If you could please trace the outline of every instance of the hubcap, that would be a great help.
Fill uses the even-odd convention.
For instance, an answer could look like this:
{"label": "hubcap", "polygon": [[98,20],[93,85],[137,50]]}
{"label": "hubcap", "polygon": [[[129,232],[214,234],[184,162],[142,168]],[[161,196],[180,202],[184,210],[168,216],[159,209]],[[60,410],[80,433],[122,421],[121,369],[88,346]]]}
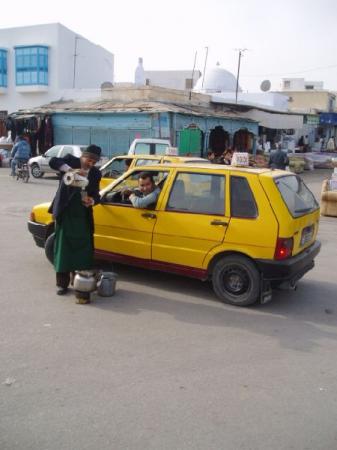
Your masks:
{"label": "hubcap", "polygon": [[39,176],[41,171],[40,170],[38,166],[33,166],[31,170],[32,170],[32,174],[35,176]]}
{"label": "hubcap", "polygon": [[241,295],[245,293],[249,290],[250,286],[250,281],[246,271],[240,267],[232,267],[225,269],[223,273],[223,281],[225,290],[229,293],[233,295]]}

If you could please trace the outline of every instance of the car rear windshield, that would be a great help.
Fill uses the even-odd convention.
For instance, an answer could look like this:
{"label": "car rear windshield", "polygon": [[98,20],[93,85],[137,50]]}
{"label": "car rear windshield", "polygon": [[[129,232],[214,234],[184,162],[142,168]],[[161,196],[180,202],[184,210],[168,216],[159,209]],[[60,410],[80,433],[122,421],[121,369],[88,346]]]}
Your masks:
{"label": "car rear windshield", "polygon": [[299,217],[309,213],[315,210],[319,207],[317,201],[312,193],[301,179],[301,178],[295,175],[289,175],[275,178],[275,183],[289,211],[294,218]]}

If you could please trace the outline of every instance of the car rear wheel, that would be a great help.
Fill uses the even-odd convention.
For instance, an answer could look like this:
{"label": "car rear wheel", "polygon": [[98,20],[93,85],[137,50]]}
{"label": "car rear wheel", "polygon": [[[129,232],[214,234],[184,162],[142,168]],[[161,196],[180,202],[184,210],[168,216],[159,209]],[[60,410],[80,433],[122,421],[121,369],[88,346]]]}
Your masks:
{"label": "car rear wheel", "polygon": [[51,264],[54,264],[54,247],[55,237],[55,233],[52,233],[47,239],[45,243],[45,254],[47,258]]}
{"label": "car rear wheel", "polygon": [[44,174],[44,172],[42,172],[38,164],[34,163],[33,165],[32,163],[31,170],[32,176],[35,178],[39,178],[43,176]]}
{"label": "car rear wheel", "polygon": [[237,306],[246,306],[254,303],[257,301],[260,291],[260,274],[252,261],[245,257],[240,255],[228,255],[217,261],[214,267],[212,275],[212,282],[214,291],[222,302]]}

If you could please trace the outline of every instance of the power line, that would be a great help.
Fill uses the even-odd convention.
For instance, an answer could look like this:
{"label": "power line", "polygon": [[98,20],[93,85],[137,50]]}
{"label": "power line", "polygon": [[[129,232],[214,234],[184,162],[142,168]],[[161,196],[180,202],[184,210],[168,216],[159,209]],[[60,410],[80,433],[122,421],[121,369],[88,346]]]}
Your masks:
{"label": "power line", "polygon": [[283,76],[299,74],[306,73],[318,70],[322,70],[334,68],[337,68],[337,64],[334,65],[324,66],[307,69],[302,70],[293,72],[273,73],[255,74],[242,75],[242,77],[257,77],[276,76]]}

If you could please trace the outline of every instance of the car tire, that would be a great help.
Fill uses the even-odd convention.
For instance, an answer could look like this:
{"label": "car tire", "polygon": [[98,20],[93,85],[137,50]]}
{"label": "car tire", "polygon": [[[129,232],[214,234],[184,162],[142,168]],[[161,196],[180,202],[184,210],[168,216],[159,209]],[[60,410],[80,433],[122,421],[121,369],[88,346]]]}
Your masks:
{"label": "car tire", "polygon": [[41,178],[44,174],[44,172],[42,172],[38,164],[34,163],[31,167],[31,173],[34,178]]}
{"label": "car tire", "polygon": [[54,264],[54,247],[55,237],[55,233],[53,233],[49,235],[45,243],[45,247],[44,245],[45,250],[45,254],[48,260],[51,264]]}
{"label": "car tire", "polygon": [[212,281],[213,289],[218,298],[225,303],[237,306],[247,306],[255,303],[258,299],[260,292],[260,274],[253,262],[246,257],[239,255],[229,255],[223,257],[216,262],[212,274]]}

